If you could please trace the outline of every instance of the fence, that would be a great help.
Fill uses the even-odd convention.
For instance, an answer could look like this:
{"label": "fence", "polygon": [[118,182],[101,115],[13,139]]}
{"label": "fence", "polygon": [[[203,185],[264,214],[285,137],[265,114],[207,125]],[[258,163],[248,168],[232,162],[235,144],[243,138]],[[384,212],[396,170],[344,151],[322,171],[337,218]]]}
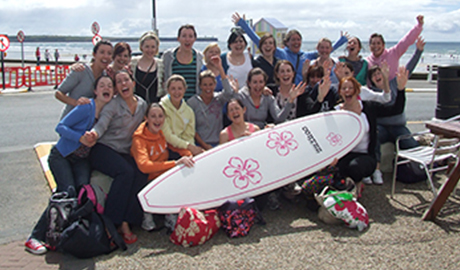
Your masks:
{"label": "fence", "polygon": [[[52,86],[59,85],[64,79],[70,71],[69,66],[67,65],[58,66],[53,67],[47,66],[43,67],[39,66],[33,67],[29,66],[25,67],[8,67],[4,68],[5,77],[5,81],[0,83],[0,87],[4,85],[5,88],[16,88],[26,87],[30,89],[37,86]],[[2,71],[0,68],[0,74]]]}

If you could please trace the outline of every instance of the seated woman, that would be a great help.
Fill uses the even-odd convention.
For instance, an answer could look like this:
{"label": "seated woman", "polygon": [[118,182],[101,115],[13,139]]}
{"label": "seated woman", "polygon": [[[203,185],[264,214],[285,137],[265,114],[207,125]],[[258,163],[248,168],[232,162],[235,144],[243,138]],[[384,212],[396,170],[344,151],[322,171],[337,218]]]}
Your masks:
{"label": "seated woman", "polygon": [[115,85],[118,91],[118,95],[102,110],[99,120],[94,127],[91,132],[93,139],[98,141],[92,149],[90,155],[90,160],[92,168],[101,172],[113,178],[110,190],[107,197],[104,214],[111,219],[118,228],[126,243],[131,244],[137,241],[137,236],[131,232],[130,225],[140,225],[142,220],[142,210],[139,202],[137,198],[137,194],[147,182],[147,175],[142,173],[138,168],[133,158],[130,154],[130,150],[132,141],[132,135],[142,121],[147,107],[146,102],[140,97],[134,94],[134,82],[132,77],[127,70],[120,70],[115,76]]}
{"label": "seated woman", "polygon": [[359,38],[355,37],[350,37],[346,49],[349,55],[339,57],[339,61],[349,63],[353,66],[353,71],[354,69],[353,75],[361,85],[367,85],[367,75],[368,65],[367,61],[363,58],[359,54],[362,48],[362,44]]}
{"label": "seated woman", "polygon": [[223,90],[224,88],[222,83],[222,79],[221,74],[225,73],[226,72],[221,73],[221,70],[219,66],[216,66],[212,60],[215,56],[220,57],[221,51],[220,47],[219,47],[218,43],[214,42],[212,43],[211,43],[207,46],[206,47],[203,52],[204,58],[204,64],[201,69],[201,72],[206,70],[210,70],[214,76],[216,80],[216,85],[214,90],[215,92],[219,92]]}
{"label": "seated woman", "polygon": [[204,71],[200,74],[199,83],[201,91],[200,95],[195,95],[186,102],[193,109],[195,117],[196,128],[195,139],[196,143],[206,150],[208,150],[219,144],[219,134],[223,127],[223,110],[224,104],[234,96],[234,93],[238,91],[238,87],[233,79],[231,84],[224,71],[223,70],[220,57],[214,56],[211,61],[215,63],[213,65],[220,67],[220,73],[222,76],[222,83],[225,91],[220,92],[215,92],[216,79],[213,73],[210,70]]}
{"label": "seated woman", "polygon": [[[162,129],[167,142],[177,148],[184,149],[188,149],[194,156],[203,152],[202,148],[195,145],[195,116],[193,111],[184,100],[184,96],[187,86],[185,79],[182,76],[174,74],[167,80],[166,87],[168,94],[161,99],[160,103],[166,111],[166,118],[165,123]],[[177,155],[172,158],[177,159]]]}
{"label": "seated woman", "polygon": [[[93,143],[88,140],[87,133],[93,126],[97,120],[102,109],[113,97],[113,81],[109,76],[104,75],[95,80],[94,91],[95,99],[90,99],[90,103],[77,106],[62,119],[57,126],[56,130],[61,137],[55,146],[51,149],[48,161],[49,166],[57,186],[55,192],[67,192],[69,197],[76,197],[81,186],[90,182],[91,168],[87,158]],[[33,254],[40,255],[46,253],[47,249],[44,244],[46,241],[46,236],[47,220],[45,211],[40,218],[25,244],[25,249]]]}
{"label": "seated woman", "polygon": [[[341,79],[339,86],[339,93],[344,102],[335,107],[336,110],[345,110],[353,112],[359,115],[365,123],[365,135],[356,147],[350,152],[339,160],[338,165],[339,170],[342,176],[347,177],[351,177],[354,182],[358,183],[362,181],[364,177],[369,177],[375,170],[377,163],[375,156],[375,148],[377,141],[377,117],[389,116],[399,114],[403,112],[405,104],[405,88],[408,78],[408,73],[403,66],[398,70],[397,79],[398,90],[396,100],[394,104],[389,107],[379,103],[359,100],[359,94],[361,89],[360,85],[354,77],[346,77]],[[320,92],[329,90],[331,83],[329,77],[325,77],[320,85]]]}
{"label": "seated woman", "polygon": [[[165,111],[163,107],[157,103],[152,103],[148,108],[144,117],[145,121],[141,123],[133,135],[133,139],[131,149],[130,151],[135,160],[140,171],[148,175],[148,181],[152,181],[163,173],[177,165],[183,164],[188,167],[192,167],[194,163],[191,152],[185,149],[181,149],[175,148],[168,144],[161,129],[165,121]],[[156,229],[156,224],[154,223],[152,214],[144,213],[144,218],[141,227],[145,230],[150,231]],[[178,153],[182,156],[178,161],[168,160],[169,156],[168,149]]]}
{"label": "seated woman", "polygon": [[259,68],[254,68],[249,73],[247,77],[247,86],[244,87],[239,91],[238,96],[246,107],[246,111],[244,115],[244,120],[256,124],[261,129],[263,129],[267,123],[266,121],[269,113],[275,124],[277,124],[285,121],[291,110],[294,105],[294,101],[299,95],[303,93],[304,89],[301,85],[295,86],[293,84],[289,92],[289,97],[285,105],[281,110],[277,105],[273,96],[269,95],[262,95],[266,84],[267,76],[264,71]]}
{"label": "seated woman", "polygon": [[222,64],[225,72],[229,77],[233,77],[238,83],[241,87],[246,85],[246,80],[248,72],[253,68],[252,61],[252,57],[246,49],[248,44],[244,36],[244,31],[240,28],[233,28],[229,37],[227,41],[227,47],[229,51],[221,54]]}
{"label": "seated woman", "polygon": [[[367,184],[383,184],[382,172],[380,170],[380,157],[381,159],[380,145],[387,142],[395,143],[397,138],[402,135],[411,134],[410,130],[406,127],[406,117],[404,112],[397,115],[386,117],[380,117],[377,119],[378,139],[376,149],[377,167],[371,178],[373,179],[367,178],[362,181]],[[379,93],[384,80],[382,80],[382,68],[375,66],[370,68],[368,72],[371,83],[370,88]],[[416,43],[416,51],[412,57],[406,65],[406,68],[409,72],[410,75],[415,68],[423,52],[425,43],[423,39],[419,37]],[[400,146],[402,149],[406,149],[418,146],[418,143],[413,138],[409,138],[400,141]],[[389,104],[391,104],[395,102],[397,91],[397,82],[395,78],[389,82],[392,99]]]}

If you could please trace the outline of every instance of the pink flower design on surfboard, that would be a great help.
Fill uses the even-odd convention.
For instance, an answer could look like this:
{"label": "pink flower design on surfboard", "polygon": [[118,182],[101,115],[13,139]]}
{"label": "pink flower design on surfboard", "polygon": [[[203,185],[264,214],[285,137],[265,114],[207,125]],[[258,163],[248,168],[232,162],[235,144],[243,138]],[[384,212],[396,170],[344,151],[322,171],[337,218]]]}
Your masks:
{"label": "pink flower design on surfboard", "polygon": [[342,143],[342,136],[340,134],[336,134],[332,132],[331,133],[330,132],[326,138],[330,143],[332,146],[341,145]]}
{"label": "pink flower design on surfboard", "polygon": [[258,184],[263,178],[260,172],[258,172],[259,164],[256,160],[252,159],[248,159],[243,162],[243,160],[237,157],[232,157],[229,161],[227,166],[223,169],[223,174],[229,178],[233,178],[233,182],[235,187],[239,189],[244,189],[248,187],[250,183],[254,184]]}
{"label": "pink flower design on surfboard", "polygon": [[275,149],[275,147],[278,154],[278,155],[282,156],[286,156],[292,151],[296,150],[298,147],[298,142],[292,138],[294,137],[292,133],[288,131],[284,131],[279,134],[276,132],[272,132],[268,134],[269,139],[266,143],[267,147],[271,149]]}

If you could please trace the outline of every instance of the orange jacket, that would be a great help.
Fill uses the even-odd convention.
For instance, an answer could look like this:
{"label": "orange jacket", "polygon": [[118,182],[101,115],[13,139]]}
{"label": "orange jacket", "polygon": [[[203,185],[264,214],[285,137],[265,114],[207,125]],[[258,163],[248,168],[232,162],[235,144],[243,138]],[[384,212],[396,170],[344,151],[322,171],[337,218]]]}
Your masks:
{"label": "orange jacket", "polygon": [[146,122],[142,122],[133,135],[132,145],[130,151],[136,162],[139,169],[144,173],[148,173],[149,175],[148,179],[152,180],[176,165],[176,161],[168,161],[169,155],[168,148],[178,153],[182,156],[192,156],[191,152],[186,149],[178,149],[167,143],[162,131],[156,134],[149,131],[146,125]]}

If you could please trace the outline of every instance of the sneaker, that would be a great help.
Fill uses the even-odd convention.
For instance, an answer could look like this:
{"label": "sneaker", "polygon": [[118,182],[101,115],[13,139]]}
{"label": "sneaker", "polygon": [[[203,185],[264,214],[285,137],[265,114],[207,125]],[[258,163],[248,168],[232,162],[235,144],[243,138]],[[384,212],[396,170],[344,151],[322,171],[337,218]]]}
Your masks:
{"label": "sneaker", "polygon": [[374,184],[381,185],[383,184],[383,180],[381,171],[379,170],[375,170],[372,176],[373,182]]}
{"label": "sneaker", "polygon": [[164,224],[167,229],[167,234],[169,234],[173,232],[175,227],[178,216],[178,214],[166,214],[165,217]]}
{"label": "sneaker", "polygon": [[153,215],[149,213],[144,213],[143,220],[141,226],[145,231],[151,231],[155,229],[156,225],[154,221],[153,220]]}
{"label": "sneaker", "polygon": [[33,254],[38,255],[42,255],[46,253],[47,251],[47,249],[44,244],[40,241],[34,238],[30,238],[26,241],[25,246],[25,250]]}
{"label": "sneaker", "polygon": [[276,210],[280,208],[280,203],[278,199],[278,196],[276,192],[271,192],[268,196],[267,200],[267,204],[268,208],[272,210]]}
{"label": "sneaker", "polygon": [[362,181],[364,184],[371,185],[373,183],[371,177],[366,177],[365,178],[364,177]]}
{"label": "sneaker", "polygon": [[301,193],[302,189],[296,182],[295,182],[287,185],[282,188],[282,192],[285,197],[290,200],[292,200],[298,195]]}

